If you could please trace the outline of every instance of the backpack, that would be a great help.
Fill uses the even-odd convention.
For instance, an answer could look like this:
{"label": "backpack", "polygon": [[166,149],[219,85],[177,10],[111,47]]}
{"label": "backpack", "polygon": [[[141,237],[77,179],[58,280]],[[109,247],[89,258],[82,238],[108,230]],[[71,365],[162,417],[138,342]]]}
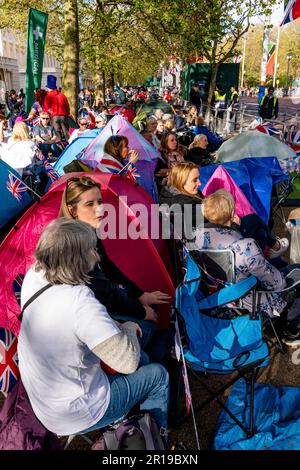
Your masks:
{"label": "backpack", "polygon": [[96,450],[165,450],[165,448],[160,431],[156,423],[149,413],[143,413],[145,414],[136,415],[117,423],[117,424],[108,426],[101,436],[93,445],[91,449]]}

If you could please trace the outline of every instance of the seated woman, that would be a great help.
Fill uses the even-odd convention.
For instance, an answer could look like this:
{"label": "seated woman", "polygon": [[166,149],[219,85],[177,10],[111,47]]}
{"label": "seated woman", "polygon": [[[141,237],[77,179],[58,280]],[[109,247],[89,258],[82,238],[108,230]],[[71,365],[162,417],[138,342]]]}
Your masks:
{"label": "seated woman", "polygon": [[197,123],[198,113],[197,107],[195,105],[191,105],[189,109],[185,119],[186,123],[186,125],[190,127],[192,126],[196,126]]}
{"label": "seated woman", "polygon": [[[60,211],[60,216],[80,220],[90,224],[97,234],[97,250],[100,260],[90,275],[90,287],[99,301],[105,306],[109,314],[114,316],[119,319],[121,318],[126,319],[131,318],[141,326],[143,333],[141,340],[142,347],[144,348],[148,345],[152,338],[156,329],[157,315],[151,306],[161,304],[167,303],[171,300],[168,295],[158,291],[154,292],[145,292],[123,274],[115,264],[110,259],[106,253],[104,246],[99,237],[101,220],[103,217],[103,210],[101,190],[100,185],[91,178],[82,176],[70,178],[64,191]],[[125,288],[119,288],[120,284]]]}
{"label": "seated woman", "polygon": [[73,142],[76,138],[85,133],[89,131],[89,121],[87,117],[82,116],[80,117],[79,117],[77,121],[79,126],[79,128],[74,130],[73,131],[68,141],[69,144]]}
{"label": "seated woman", "polygon": [[210,153],[207,149],[208,145],[208,140],[205,134],[200,134],[196,135],[193,141],[189,147],[189,150],[187,156],[187,161],[191,161],[197,165],[202,166],[206,166],[214,163],[214,159]]}
{"label": "seated woman", "polygon": [[[286,281],[284,275],[295,268],[299,268],[299,265],[291,265],[281,270],[276,269],[273,265],[268,262],[256,241],[252,238],[244,238],[241,234],[235,227],[235,204],[232,195],[223,188],[204,198],[202,205],[204,216],[208,223],[204,224],[203,228],[196,230],[196,246],[200,249],[229,249],[233,251],[235,255],[235,272],[237,281],[244,279],[253,274],[261,284],[258,290],[268,291],[268,294],[259,292],[257,298],[257,304],[260,310],[266,312],[272,317],[280,315],[283,311],[287,304],[278,292],[282,291],[286,286]],[[298,341],[300,337],[300,316],[290,309],[287,318],[288,326],[285,332],[285,338],[284,340],[286,344],[293,344],[292,337]],[[252,295],[246,297],[243,303],[245,307],[252,308]]]}
{"label": "seated woman", "polygon": [[[45,229],[38,242],[35,254],[36,262],[26,274],[21,291],[21,307],[30,301],[24,312],[18,342],[18,355],[21,378],[33,409],[37,417],[48,430],[60,435],[69,435],[101,428],[119,419],[128,413],[134,405],[140,404],[140,410],[151,412],[159,427],[166,429],[167,425],[168,395],[169,391],[168,375],[164,367],[158,364],[151,364],[138,368],[140,356],[140,349],[137,337],[141,334],[139,326],[131,322],[119,325],[109,316],[104,305],[98,302],[89,286],[90,279],[89,274],[99,259],[96,249],[97,238],[95,233],[89,225],[83,222],[61,218],[50,223]],[[120,372],[115,375],[106,375],[99,360]],[[39,291],[48,285],[47,290]],[[39,297],[32,298],[38,292]]]}
{"label": "seated woman", "polygon": [[217,133],[211,132],[205,123],[205,119],[203,117],[199,116],[196,120],[196,126],[193,131],[194,135],[202,134],[206,135],[208,142],[208,147],[209,151],[214,151],[218,149],[221,145],[223,142],[223,140]]}
{"label": "seated woman", "polygon": [[180,162],[184,162],[187,152],[187,148],[181,145],[180,146],[177,136],[174,132],[168,132],[162,136],[159,149],[163,160],[159,160],[156,169],[156,177],[160,178],[158,182],[159,187],[165,185],[165,180],[161,178],[165,178],[173,165]]}
{"label": "seated woman", "polygon": [[29,135],[29,130],[27,126],[24,122],[16,122],[13,129],[12,137],[8,139],[7,143],[3,144],[1,155],[2,160],[6,162],[10,166],[17,171],[22,178],[25,169],[33,163],[35,155],[37,148],[36,144],[32,141]]}
{"label": "seated woman", "polygon": [[[168,177],[168,185],[161,190],[160,197],[160,204],[165,204],[169,207],[173,206],[173,211],[182,214],[182,226],[178,228],[188,241],[193,239],[192,230],[203,224],[203,216],[201,208],[204,196],[199,189],[200,185],[200,175],[198,165],[191,162],[175,164],[170,171]],[[257,214],[249,214],[240,219],[236,216],[235,220],[242,235],[246,238],[255,238],[262,250],[267,249],[269,258],[277,258],[274,263],[278,261],[278,257],[287,250],[289,243],[287,239],[276,237]]]}
{"label": "seated woman", "polygon": [[126,136],[118,135],[112,135],[106,142],[104,146],[104,153],[103,157],[99,163],[98,162],[97,168],[104,172],[116,173],[120,173],[124,168],[127,161],[129,164],[133,164],[137,161],[139,156],[137,151],[129,148],[128,144],[128,140]]}

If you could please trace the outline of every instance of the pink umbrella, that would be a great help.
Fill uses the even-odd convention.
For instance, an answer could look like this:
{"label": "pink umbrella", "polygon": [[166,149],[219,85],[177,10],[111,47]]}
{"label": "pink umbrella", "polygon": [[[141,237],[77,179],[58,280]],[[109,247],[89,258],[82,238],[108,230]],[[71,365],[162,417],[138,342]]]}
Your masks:
{"label": "pink umbrella", "polygon": [[219,189],[225,189],[231,193],[235,201],[236,209],[236,214],[240,217],[250,214],[256,213],[255,209],[252,206],[248,201],[243,192],[239,188],[226,170],[220,164],[216,169],[213,174],[210,178],[202,191],[204,195],[208,195],[213,193]]}

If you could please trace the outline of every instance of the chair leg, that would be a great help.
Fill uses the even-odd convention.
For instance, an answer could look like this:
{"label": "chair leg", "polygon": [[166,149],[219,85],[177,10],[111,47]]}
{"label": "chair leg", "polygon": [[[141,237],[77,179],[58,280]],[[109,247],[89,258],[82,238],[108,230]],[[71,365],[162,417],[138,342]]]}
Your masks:
{"label": "chair leg", "polygon": [[266,318],[270,325],[274,335],[276,339],[277,347],[283,355],[284,354],[285,354],[287,350],[285,346],[282,342],[275,328],[271,318],[270,319],[269,315],[266,315]]}
{"label": "chair leg", "polygon": [[[220,406],[241,429],[245,433],[248,438],[252,437],[255,433],[254,428],[254,386],[256,374],[256,369],[253,370],[255,371],[251,371],[250,382],[250,428],[247,428],[230,410],[226,405],[218,396],[222,393],[239,379],[243,377],[245,379],[244,373],[239,372],[235,378],[231,380],[216,393],[212,391],[208,385],[201,381],[195,372],[191,370],[194,376],[198,378],[203,387],[210,393],[211,397],[195,407],[194,408],[194,412],[199,411],[212,401],[216,401]],[[190,414],[180,421],[180,425],[186,419],[190,417]]]}

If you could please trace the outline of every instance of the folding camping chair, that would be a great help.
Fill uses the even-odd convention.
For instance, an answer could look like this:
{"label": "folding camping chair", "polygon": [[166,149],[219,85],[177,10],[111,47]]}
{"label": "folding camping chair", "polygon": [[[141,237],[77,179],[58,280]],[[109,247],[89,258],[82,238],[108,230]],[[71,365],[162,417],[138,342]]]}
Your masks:
{"label": "folding camping chair", "polygon": [[[195,260],[208,276],[207,283],[208,281],[210,291],[216,290],[223,284],[235,284],[236,280],[235,275],[235,254],[231,249],[215,250],[211,249],[207,250],[201,250],[193,251],[192,255]],[[286,277],[287,287],[280,292],[280,295],[285,299],[287,303],[291,303],[295,298],[299,296],[300,284],[300,269],[293,269]],[[275,338],[275,343],[273,340],[266,332],[264,327],[264,335],[269,342],[271,347],[275,346],[281,353],[286,353],[286,347],[282,342],[274,321],[269,315],[263,312],[262,314],[263,320],[263,326],[269,325]],[[258,286],[256,293],[256,299],[262,292],[268,296],[270,292],[261,290]]]}
{"label": "folding camping chair", "polygon": [[293,183],[296,176],[292,176],[277,183],[273,185],[272,189],[271,198],[271,213],[272,217],[276,216],[283,224],[285,227],[287,220],[283,211],[283,207],[289,195],[293,189]]}
{"label": "folding camping chair", "polygon": [[[228,285],[213,293],[206,295],[199,289],[200,282],[203,277],[200,268],[185,247],[184,252],[184,261],[186,272],[183,282],[176,288],[176,310],[183,327],[186,344],[182,349],[189,373],[193,375],[209,393],[210,397],[193,407],[196,413],[215,399],[218,403],[249,437],[255,434],[254,419],[254,385],[259,369],[268,364],[269,348],[262,336],[262,321],[261,314],[254,309],[251,313],[239,308],[239,300],[250,292],[255,292],[256,278],[252,276],[233,285]],[[243,423],[233,414],[220,397],[227,389],[241,377],[245,379],[249,387],[250,423]],[[223,385],[215,393],[203,378],[203,374],[207,376],[214,375],[233,375],[228,382]]]}

